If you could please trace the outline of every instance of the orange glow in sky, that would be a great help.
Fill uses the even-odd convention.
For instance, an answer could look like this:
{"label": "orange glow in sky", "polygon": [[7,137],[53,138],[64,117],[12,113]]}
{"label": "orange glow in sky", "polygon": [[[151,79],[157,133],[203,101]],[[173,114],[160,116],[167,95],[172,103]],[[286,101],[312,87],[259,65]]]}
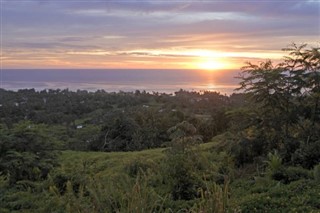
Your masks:
{"label": "orange glow in sky", "polygon": [[199,66],[200,69],[208,70],[212,70],[225,69],[227,68],[226,65],[218,61],[211,59],[213,60],[210,60],[200,63]]}
{"label": "orange glow in sky", "polygon": [[92,68],[111,69],[115,68],[128,69],[203,69],[207,70],[230,69],[239,69],[247,61],[255,62],[267,59],[280,59],[283,55],[282,49],[292,42],[314,44],[319,45],[319,26],[319,15],[320,5],[318,1],[261,1],[254,0],[240,1],[235,7],[235,2],[221,1],[120,1],[55,1],[30,0],[26,1],[2,1],[1,8],[2,25],[1,34],[1,59],[2,68]]}

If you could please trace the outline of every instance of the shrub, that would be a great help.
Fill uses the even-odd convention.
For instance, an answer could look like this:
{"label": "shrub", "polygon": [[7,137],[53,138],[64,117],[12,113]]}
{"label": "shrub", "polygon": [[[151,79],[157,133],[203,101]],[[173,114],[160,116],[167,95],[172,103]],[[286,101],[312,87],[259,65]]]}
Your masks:
{"label": "shrub", "polygon": [[156,169],[156,165],[152,160],[138,159],[134,159],[134,160],[130,162],[126,165],[125,169],[127,173],[130,177],[136,177],[139,173],[140,172],[146,172],[149,170],[154,170]]}
{"label": "shrub", "polygon": [[319,164],[315,166],[313,170],[313,175],[316,182],[320,182],[320,164]]}
{"label": "shrub", "polygon": [[287,185],[279,184],[273,187],[268,186],[264,189],[262,193],[258,193],[245,194],[243,198],[240,198],[240,202],[238,203],[240,210],[239,212],[251,212],[273,212],[277,213],[288,212],[319,212],[319,201],[318,197],[319,189],[319,185],[313,183],[309,180],[298,180],[300,181],[295,181]]}
{"label": "shrub", "polygon": [[280,181],[284,179],[285,177],[284,173],[284,169],[282,165],[282,160],[277,151],[274,151],[274,153],[269,153],[268,156],[268,160],[266,161],[267,165],[267,173],[272,179]]}
{"label": "shrub", "polygon": [[187,156],[181,155],[173,155],[168,158],[166,164],[165,173],[164,171],[165,177],[165,181],[168,183],[173,200],[191,200],[197,197],[198,193],[198,188],[201,188],[202,184],[202,180],[198,177],[194,169],[194,166],[191,161],[187,159]]}
{"label": "shrub", "polygon": [[309,144],[305,144],[293,154],[292,159],[293,163],[296,165],[300,165],[305,168],[310,169],[314,167],[316,165],[320,163],[320,141],[318,140],[319,141],[310,142]]}
{"label": "shrub", "polygon": [[286,178],[285,182],[288,183],[302,179],[310,179],[311,177],[311,173],[307,170],[301,167],[289,167],[285,170],[285,174]]}
{"label": "shrub", "polygon": [[118,175],[117,177],[104,179],[97,177],[88,178],[85,184],[79,186],[79,190],[75,191],[73,188],[74,184],[70,181],[66,181],[66,189],[64,194],[60,194],[54,185],[49,187],[49,191],[50,195],[45,204],[42,208],[45,209],[41,212],[50,212],[54,209],[54,212],[90,212],[94,213],[105,212],[163,212],[163,204],[167,198],[159,196],[151,187],[148,186],[150,176],[138,174],[134,181],[126,175]]}
{"label": "shrub", "polygon": [[9,183],[12,185],[21,180],[29,180],[33,181],[45,179],[52,168],[57,165],[57,152],[53,150],[57,147],[57,143],[54,138],[50,137],[47,126],[40,124],[34,124],[28,121],[24,121],[17,124],[11,129],[0,129],[0,146],[1,150],[0,155],[0,168],[9,178]]}
{"label": "shrub", "polygon": [[214,213],[221,213],[226,212],[229,199],[229,181],[225,180],[223,187],[220,186],[214,183],[211,185],[206,185],[206,187],[203,191],[203,189],[200,190],[201,195],[200,200],[197,207],[193,209],[192,208],[193,212]]}

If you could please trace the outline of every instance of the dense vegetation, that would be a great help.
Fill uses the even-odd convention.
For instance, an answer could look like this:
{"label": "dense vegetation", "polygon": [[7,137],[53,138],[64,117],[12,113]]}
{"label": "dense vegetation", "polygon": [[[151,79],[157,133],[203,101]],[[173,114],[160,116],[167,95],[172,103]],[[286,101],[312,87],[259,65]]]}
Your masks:
{"label": "dense vegetation", "polygon": [[32,88],[14,92],[0,89],[0,207],[0,212],[316,212],[320,211],[320,54],[319,48],[309,48],[305,45],[297,46],[293,45],[284,50],[290,53],[281,63],[275,64],[269,60],[256,65],[249,62],[239,77],[240,81],[239,93],[228,96],[215,92],[190,92],[181,90],[172,95],[160,93],[148,93],[144,91],[109,93],[103,91],[89,92],[85,91],[53,90],[36,91]]}

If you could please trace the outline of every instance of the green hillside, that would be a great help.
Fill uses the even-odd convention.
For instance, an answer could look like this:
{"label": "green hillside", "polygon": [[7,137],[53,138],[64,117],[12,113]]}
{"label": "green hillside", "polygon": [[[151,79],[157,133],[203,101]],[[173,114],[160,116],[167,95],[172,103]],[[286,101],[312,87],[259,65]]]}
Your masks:
{"label": "green hillside", "polygon": [[[8,190],[1,199],[3,212],[24,212],[201,212],[319,212],[320,204],[320,186],[312,171],[291,167],[286,169],[283,174],[287,173],[292,180],[288,183],[274,180],[258,169],[257,165],[250,165],[240,168],[236,168],[231,158],[224,152],[220,152],[222,138],[227,138],[226,134],[214,138],[214,142],[194,146],[188,156],[175,156],[171,157],[166,148],[129,152],[113,152],[109,153],[97,152],[62,151],[58,159],[60,165],[53,170],[47,180],[40,182],[19,181],[15,189]],[[168,176],[168,163],[172,167],[172,163],[179,167],[184,167],[193,173],[190,177],[195,183],[200,176],[202,180],[196,195],[193,199],[175,200],[172,193],[175,189],[168,181],[172,181],[176,184],[186,184],[190,188],[194,183],[180,178]],[[197,157],[198,161],[194,167],[185,167],[184,160],[190,165],[187,157],[191,158],[194,153]],[[6,188],[6,181],[2,180],[1,185]],[[178,168],[169,171],[179,172]],[[187,190],[180,193],[193,193]],[[175,158],[176,162],[167,162]]]}

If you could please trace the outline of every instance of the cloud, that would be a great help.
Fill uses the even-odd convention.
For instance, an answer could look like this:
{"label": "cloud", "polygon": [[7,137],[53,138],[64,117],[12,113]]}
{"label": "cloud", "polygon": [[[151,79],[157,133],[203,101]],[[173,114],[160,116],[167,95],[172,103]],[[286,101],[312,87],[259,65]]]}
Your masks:
{"label": "cloud", "polygon": [[18,56],[18,51],[36,55],[35,50],[45,54],[53,55],[66,54],[70,57],[82,57],[86,56],[94,57],[113,56],[120,60],[132,60],[143,57],[156,58],[179,58],[183,60],[191,56],[185,55],[189,51],[201,49],[224,52],[260,53],[265,52],[272,54],[291,42],[301,42],[314,43],[319,40],[320,28],[320,5],[318,1],[289,0],[279,1],[274,0],[266,1],[249,0],[245,1],[226,0],[222,1],[153,1],[149,0],[123,1],[98,1],[94,0],[82,1],[52,0],[22,0],[18,1],[4,1],[2,6],[3,28],[3,53],[11,57]]}

